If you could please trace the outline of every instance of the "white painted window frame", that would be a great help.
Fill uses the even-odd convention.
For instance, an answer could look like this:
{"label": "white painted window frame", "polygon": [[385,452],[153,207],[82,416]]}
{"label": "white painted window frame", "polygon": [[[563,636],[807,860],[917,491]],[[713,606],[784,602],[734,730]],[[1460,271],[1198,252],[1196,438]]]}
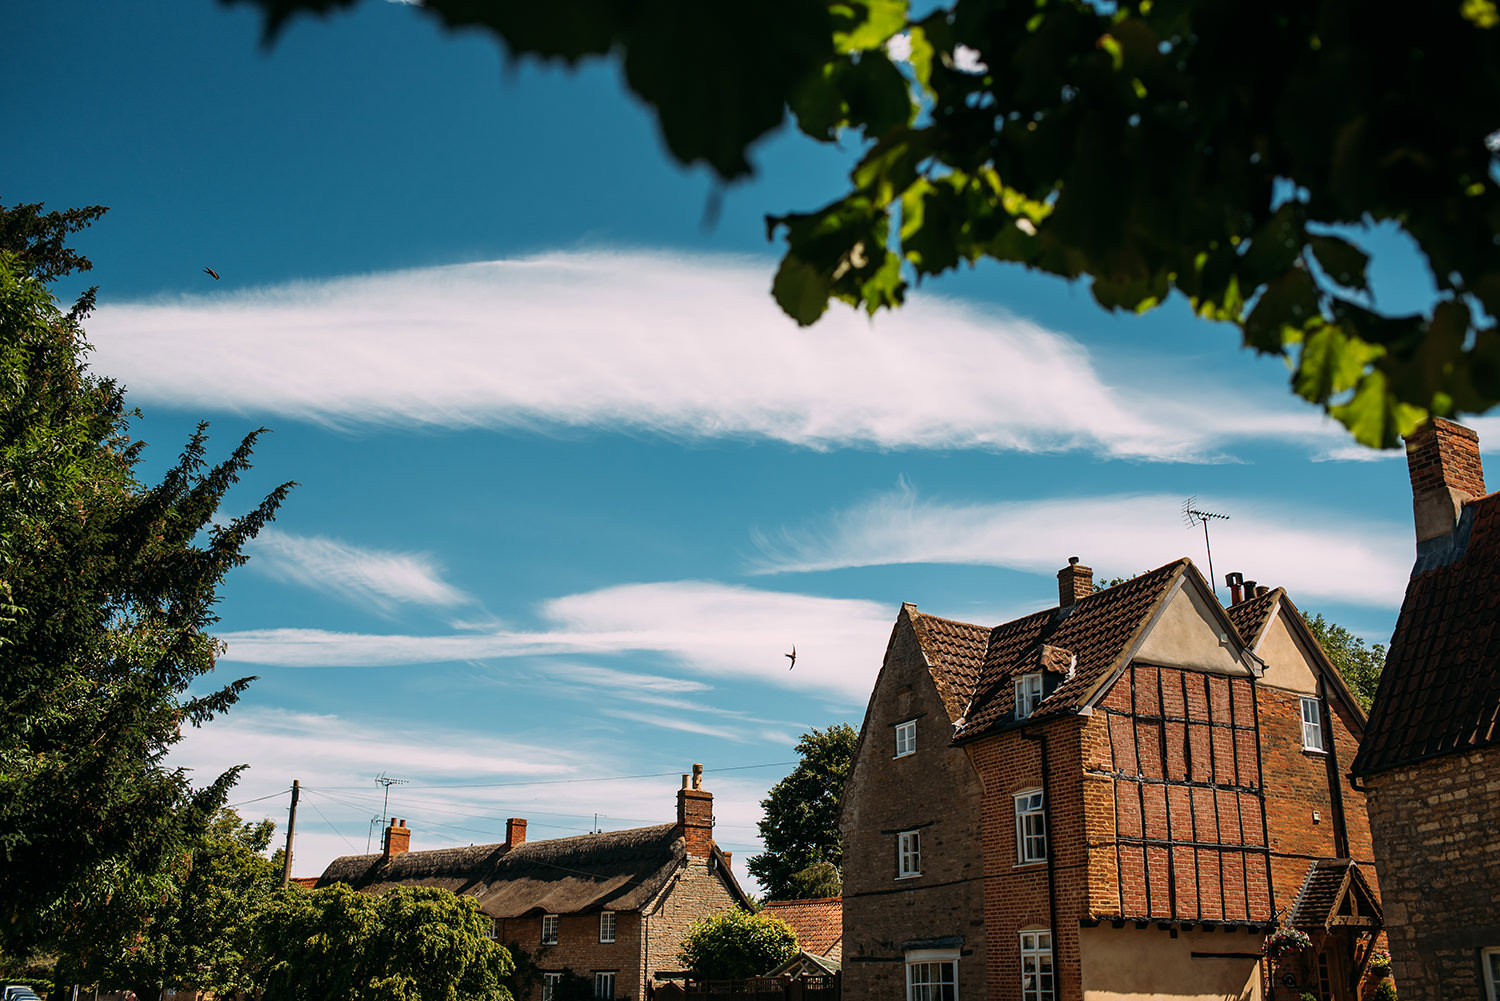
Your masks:
{"label": "white painted window frame", "polygon": [[1015,689],[1015,710],[1017,719],[1025,719],[1032,715],[1043,698],[1043,676],[1041,672],[1033,672],[1016,678],[1014,683]]}
{"label": "white painted window frame", "polygon": [[544,972],[542,975],[542,1001],[554,1001],[554,993],[556,988],[561,982],[563,974],[560,972]]}
{"label": "white painted window frame", "polygon": [[1500,1001],[1500,946],[1486,947],[1480,951],[1481,965],[1487,993],[1487,1001]]}
{"label": "white painted window frame", "polygon": [[897,879],[913,878],[921,875],[921,863],[920,832],[916,830],[898,832],[896,841],[897,863]]}
{"label": "white painted window frame", "polygon": [[[905,957],[906,977],[906,1001],[959,1001],[957,968],[959,960],[959,950],[923,950],[908,952]],[[919,984],[914,975],[914,968],[948,967],[949,979],[927,980],[928,970],[922,970],[923,979]],[[951,994],[945,996],[942,988],[951,984]]]}
{"label": "white painted window frame", "polygon": [[541,921],[541,945],[557,945],[559,938],[560,917],[556,914],[543,914]]}
{"label": "white painted window frame", "polygon": [[594,997],[601,999],[611,999],[615,998],[616,982],[616,971],[595,971],[594,976]]}
{"label": "white painted window frame", "polygon": [[612,911],[601,911],[599,918],[599,943],[604,944],[614,943],[616,934],[616,914]]}
{"label": "white painted window frame", "polygon": [[[1050,929],[1028,929],[1019,932],[1020,947],[1021,1001],[1055,1001],[1057,972],[1052,963],[1052,933]],[[1044,989],[1042,985],[1043,975],[1048,979],[1048,986]],[[1028,974],[1036,979],[1028,986]]]}
{"label": "white painted window frame", "polygon": [[[1048,833],[1046,827],[1044,792],[1038,787],[1014,793],[1017,858],[1017,866],[1045,862],[1048,856]],[[1033,852],[1039,839],[1041,851]]]}
{"label": "white painted window frame", "polygon": [[895,752],[894,757],[898,758],[914,754],[917,748],[916,733],[916,719],[911,719],[895,725]]}
{"label": "white painted window frame", "polygon": [[1303,749],[1326,754],[1322,724],[1322,708],[1321,701],[1315,697],[1302,696],[1300,700],[1300,715],[1302,724]]}

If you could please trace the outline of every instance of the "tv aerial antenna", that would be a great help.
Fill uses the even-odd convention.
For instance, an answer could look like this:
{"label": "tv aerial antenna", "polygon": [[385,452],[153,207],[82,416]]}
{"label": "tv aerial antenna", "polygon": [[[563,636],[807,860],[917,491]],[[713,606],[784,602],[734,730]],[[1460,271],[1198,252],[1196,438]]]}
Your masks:
{"label": "tv aerial antenna", "polygon": [[1196,507],[1196,496],[1190,496],[1183,502],[1182,515],[1186,527],[1192,529],[1201,524],[1204,531],[1209,568],[1209,577],[1211,586],[1217,596],[1217,579],[1213,570],[1209,527],[1209,522],[1214,519],[1229,520],[1230,515],[1203,510]]}
{"label": "tv aerial antenna", "polygon": [[384,821],[387,815],[389,796],[389,790],[392,785],[409,784],[409,780],[390,777],[383,772],[374,778],[375,783],[384,787],[384,797],[381,815],[371,819],[370,830],[367,834],[367,855],[369,851],[373,831],[378,824]]}

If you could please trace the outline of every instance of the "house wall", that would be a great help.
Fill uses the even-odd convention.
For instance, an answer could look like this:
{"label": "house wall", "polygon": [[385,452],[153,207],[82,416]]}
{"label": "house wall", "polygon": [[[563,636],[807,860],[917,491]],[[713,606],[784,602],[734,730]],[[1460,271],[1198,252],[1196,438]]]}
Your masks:
{"label": "house wall", "polygon": [[[1026,930],[1051,929],[1060,997],[1079,998],[1079,920],[1086,912],[1090,867],[1083,798],[1085,782],[1080,757],[1085,719],[1069,716],[982,738],[966,746],[983,788],[984,906],[987,997],[995,998],[1019,997],[1021,980],[1020,933]],[[1015,794],[1042,787],[1047,792],[1048,853],[1056,886],[1056,914],[1049,895],[1049,863],[1019,864],[1015,819]],[[1042,741],[1034,737],[1045,737],[1047,764],[1045,779],[1042,766]]]}
{"label": "house wall", "polygon": [[[1092,793],[1089,802],[1114,813],[1112,823],[1102,817],[1091,822],[1098,835],[1091,856],[1095,896],[1088,903],[1091,916],[1268,924],[1272,914],[1262,818],[1261,780],[1254,692],[1250,679],[1133,662],[1094,707],[1107,733],[1107,749],[1095,729],[1091,730],[1088,770],[1113,786],[1113,797],[1099,790]],[[1113,883],[1106,876],[1112,864],[1119,875]]]}
{"label": "house wall", "polygon": [[1262,994],[1258,957],[1264,938],[1262,932],[1181,930],[1175,934],[1152,926],[1141,930],[1131,924],[1119,929],[1107,926],[1080,929],[1082,952],[1082,993],[1071,995],[1089,1001],[1139,1001],[1143,998],[1169,998],[1173,1001],[1260,1001]]}
{"label": "house wall", "polygon": [[646,980],[656,972],[683,969],[677,955],[693,923],[699,919],[738,907],[738,902],[726,886],[716,858],[689,855],[673,882],[664,890],[652,907],[646,910],[644,964],[636,995],[644,999]]}
{"label": "house wall", "polygon": [[1500,844],[1493,833],[1500,829],[1500,746],[1474,752],[1448,755],[1365,778],[1366,795],[1395,981],[1403,1001],[1440,1001],[1444,999],[1486,997],[1479,965],[1481,948],[1500,947],[1500,916],[1496,887],[1500,885]]}
{"label": "house wall", "polygon": [[[960,998],[984,998],[985,930],[979,782],[965,752],[951,747],[952,725],[904,611],[897,624],[863,722],[854,764],[844,792],[841,821],[844,854],[843,987],[845,996],[863,1001],[898,1001],[905,998],[905,954],[909,949],[957,947]],[[912,828],[921,832],[921,876],[897,879],[896,835]],[[917,721],[916,753],[895,759],[894,724],[912,719]]]}
{"label": "house wall", "polygon": [[[616,912],[615,943],[599,943],[599,916],[597,912],[588,914],[564,914],[559,916],[558,941],[556,945],[542,945],[540,941],[542,918],[538,916],[497,921],[497,940],[503,943],[514,943],[528,952],[541,971],[551,972],[569,970],[592,980],[594,972],[616,971],[616,998],[637,1000],[643,997],[641,915],[633,912]],[[540,1001],[541,989],[539,984],[530,994],[530,1001]]]}

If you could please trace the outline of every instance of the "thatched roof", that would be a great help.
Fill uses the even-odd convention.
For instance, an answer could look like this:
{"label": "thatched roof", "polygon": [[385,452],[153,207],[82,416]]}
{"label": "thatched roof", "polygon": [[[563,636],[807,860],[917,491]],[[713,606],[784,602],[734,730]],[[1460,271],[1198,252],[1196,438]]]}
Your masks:
{"label": "thatched roof", "polygon": [[[603,910],[630,911],[645,908],[670,881],[686,859],[686,846],[675,824],[662,825],[523,843],[507,850],[505,843],[402,853],[383,863],[379,854],[335,858],[317,884],[322,887],[338,881],[372,893],[396,885],[431,885],[474,896],[485,914],[501,919],[548,913],[563,914]],[[713,855],[732,893],[743,898],[720,851]]]}

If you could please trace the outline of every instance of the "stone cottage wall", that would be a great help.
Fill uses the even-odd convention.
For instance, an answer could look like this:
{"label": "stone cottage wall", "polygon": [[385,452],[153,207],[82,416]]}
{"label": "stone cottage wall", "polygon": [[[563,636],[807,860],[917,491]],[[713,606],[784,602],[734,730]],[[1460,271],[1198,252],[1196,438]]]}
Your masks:
{"label": "stone cottage wall", "polygon": [[1500,946],[1500,794],[1500,746],[1465,754],[1453,754],[1365,778],[1366,799],[1373,836],[1394,978],[1403,1001],[1435,1001],[1486,997],[1480,966],[1481,950]]}

